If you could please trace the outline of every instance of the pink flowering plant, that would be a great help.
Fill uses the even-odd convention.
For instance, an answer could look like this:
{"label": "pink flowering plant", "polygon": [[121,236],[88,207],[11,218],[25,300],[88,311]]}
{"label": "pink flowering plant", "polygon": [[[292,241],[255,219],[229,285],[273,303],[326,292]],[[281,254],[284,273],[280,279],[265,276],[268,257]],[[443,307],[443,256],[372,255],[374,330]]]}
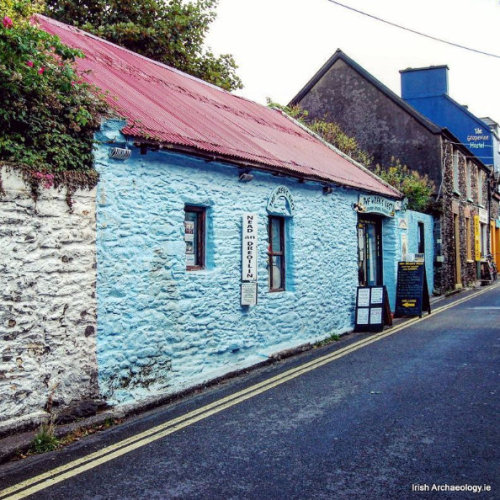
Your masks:
{"label": "pink flowering plant", "polygon": [[77,57],[83,57],[82,53],[66,46],[57,38],[40,29],[36,21],[36,8],[43,8],[42,2],[19,0],[0,0],[0,160],[30,167],[41,176],[38,180],[44,187],[51,187],[55,180],[52,173],[73,170],[85,171],[93,168],[92,146],[94,131],[100,126],[100,118],[107,109],[104,98],[96,89],[85,83],[76,72],[74,62]]}

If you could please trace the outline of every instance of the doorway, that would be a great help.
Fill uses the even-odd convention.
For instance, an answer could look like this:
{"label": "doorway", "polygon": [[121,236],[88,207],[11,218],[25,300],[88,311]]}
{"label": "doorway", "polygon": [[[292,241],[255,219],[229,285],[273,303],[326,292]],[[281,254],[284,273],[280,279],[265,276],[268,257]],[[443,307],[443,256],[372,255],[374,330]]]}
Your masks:
{"label": "doorway", "polygon": [[381,286],[383,282],[382,269],[382,249],[381,226],[381,218],[376,216],[360,215],[358,218],[358,277],[360,286]]}

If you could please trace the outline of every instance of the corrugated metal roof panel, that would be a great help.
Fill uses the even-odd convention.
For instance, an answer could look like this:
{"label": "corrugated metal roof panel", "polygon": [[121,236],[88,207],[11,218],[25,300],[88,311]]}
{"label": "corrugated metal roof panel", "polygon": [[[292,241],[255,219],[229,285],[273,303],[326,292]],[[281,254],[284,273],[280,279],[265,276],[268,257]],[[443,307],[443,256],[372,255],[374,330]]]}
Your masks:
{"label": "corrugated metal roof panel", "polygon": [[398,192],[337,153],[277,111],[237,96],[169,67],[151,60],[77,29],[39,15],[40,26],[48,32],[57,35],[64,43],[85,53],[86,57],[76,62],[85,80],[109,92],[109,103],[128,121],[123,133],[138,138],[149,139],[153,138],[161,142],[219,155],[228,159],[247,161],[298,175],[303,175],[392,196],[399,196]]}

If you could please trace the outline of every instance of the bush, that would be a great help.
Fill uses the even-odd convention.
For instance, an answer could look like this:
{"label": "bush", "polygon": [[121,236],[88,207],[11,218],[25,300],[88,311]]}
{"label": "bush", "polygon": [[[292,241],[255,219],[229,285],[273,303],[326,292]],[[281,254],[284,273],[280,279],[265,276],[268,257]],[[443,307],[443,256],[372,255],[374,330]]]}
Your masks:
{"label": "bush", "polygon": [[83,57],[82,53],[66,46],[56,37],[48,34],[39,28],[30,16],[41,6],[40,2],[0,0],[0,160],[30,167],[45,176],[50,173],[72,170],[91,170],[93,165],[92,149],[94,132],[100,125],[100,117],[107,109],[103,96],[93,87],[83,82],[76,72],[74,62],[76,57]]}
{"label": "bush", "polygon": [[428,179],[427,175],[423,176],[417,172],[409,169],[406,165],[402,165],[400,161],[392,158],[393,165],[386,168],[377,165],[374,171],[374,173],[403,193],[408,200],[408,208],[417,211],[427,211],[430,207],[432,200],[432,196],[435,191],[434,183]]}

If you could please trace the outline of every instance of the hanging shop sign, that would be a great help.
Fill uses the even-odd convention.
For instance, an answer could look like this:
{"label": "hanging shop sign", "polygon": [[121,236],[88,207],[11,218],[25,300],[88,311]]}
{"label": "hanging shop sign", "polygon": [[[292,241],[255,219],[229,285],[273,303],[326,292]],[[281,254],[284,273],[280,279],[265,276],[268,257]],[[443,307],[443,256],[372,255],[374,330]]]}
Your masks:
{"label": "hanging shop sign", "polygon": [[285,186],[279,186],[273,190],[268,200],[267,209],[268,213],[272,215],[286,216],[290,217],[294,215],[295,211],[295,203],[291,193],[289,189]]}
{"label": "hanging shop sign", "polygon": [[256,213],[244,213],[242,221],[242,282],[257,281],[257,239],[258,217]]}
{"label": "hanging shop sign", "polygon": [[475,261],[480,261],[481,259],[481,237],[480,216],[478,215],[474,215],[473,219],[474,227],[474,243]]}
{"label": "hanging shop sign", "polygon": [[394,217],[396,210],[396,201],[377,195],[361,195],[360,193],[357,205],[355,203],[354,209],[359,213],[375,213],[383,215],[390,217]]}

